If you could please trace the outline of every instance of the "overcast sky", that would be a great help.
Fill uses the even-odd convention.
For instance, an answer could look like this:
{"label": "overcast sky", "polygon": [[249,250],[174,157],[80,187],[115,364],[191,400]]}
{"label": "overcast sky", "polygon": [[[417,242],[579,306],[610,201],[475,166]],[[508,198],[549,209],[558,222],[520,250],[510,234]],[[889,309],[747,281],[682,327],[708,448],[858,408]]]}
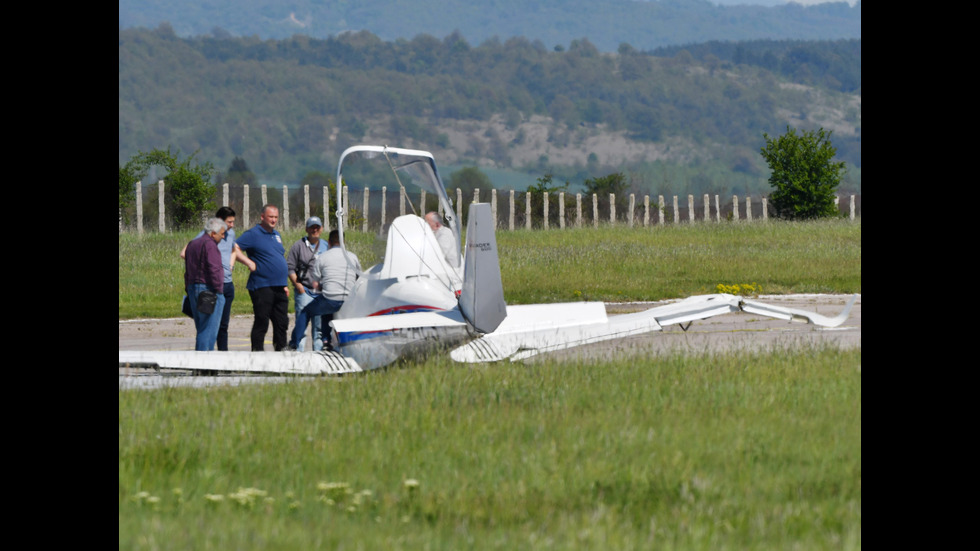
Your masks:
{"label": "overcast sky", "polygon": [[809,5],[833,1],[847,1],[849,5],[854,6],[857,0],[708,0],[713,3],[720,5],[753,5],[774,6],[788,3],[791,1],[804,5]]}

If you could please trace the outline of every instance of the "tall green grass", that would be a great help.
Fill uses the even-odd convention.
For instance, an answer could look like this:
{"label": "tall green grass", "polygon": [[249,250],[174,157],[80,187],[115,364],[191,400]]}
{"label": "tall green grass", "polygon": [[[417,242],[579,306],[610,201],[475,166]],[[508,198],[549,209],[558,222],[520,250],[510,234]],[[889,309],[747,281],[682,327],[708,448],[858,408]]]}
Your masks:
{"label": "tall green grass", "polygon": [[497,232],[506,299],[515,303],[557,302],[583,299],[604,301],[657,300],[717,292],[717,284],[757,284],[766,293],[859,293],[861,288],[861,222],[834,219],[814,222],[794,222],[685,224],[647,229],[632,229],[621,226],[554,231]]}
{"label": "tall green grass", "polygon": [[[606,227],[542,231],[497,231],[497,239],[506,301],[512,304],[582,300],[620,301],[668,299],[715,292],[718,284],[757,284],[766,293],[859,293],[861,289],[861,222],[837,219],[811,222],[762,222],[686,224],[649,228]],[[178,315],[183,289],[183,265],[178,252],[197,232],[119,236],[119,318],[124,319],[139,317],[171,317]],[[348,246],[358,254],[365,268],[383,259],[384,244],[371,233],[351,232],[346,234]],[[233,275],[237,294],[232,314],[249,314],[252,308],[245,288],[249,270],[238,264]],[[283,233],[287,247],[305,234],[298,230]]]}
{"label": "tall green grass", "polygon": [[861,549],[861,351],[817,347],[800,350],[732,355],[667,355],[608,361],[464,366],[441,360],[364,376],[236,387],[119,392],[119,549],[817,549]]}

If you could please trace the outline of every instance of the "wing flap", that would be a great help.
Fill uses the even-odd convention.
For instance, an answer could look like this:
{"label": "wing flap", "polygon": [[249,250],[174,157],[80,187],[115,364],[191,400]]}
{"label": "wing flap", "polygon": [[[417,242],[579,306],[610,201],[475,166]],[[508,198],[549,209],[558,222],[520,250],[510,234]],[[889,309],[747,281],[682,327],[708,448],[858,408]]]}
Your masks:
{"label": "wing flap", "polygon": [[174,369],[196,371],[217,371],[247,373],[263,373],[309,375],[339,374],[359,372],[363,371],[356,361],[337,352],[330,351],[308,352],[284,351],[280,352],[216,351],[207,352],[195,351],[119,351],[119,367],[148,367],[158,369]]}
{"label": "wing flap", "polygon": [[470,363],[498,361],[509,358],[514,361],[532,356],[542,352],[553,351],[660,329],[656,319],[649,315],[630,314],[609,318],[606,314],[604,304],[600,302],[569,303],[508,306],[507,316],[497,331],[483,336],[451,351],[450,355],[456,361]]}
{"label": "wing flap", "polygon": [[642,312],[606,317],[603,303],[580,303],[545,305],[532,305],[509,307],[507,317],[498,330],[453,350],[450,355],[455,361],[473,363],[506,360],[518,361],[540,353],[553,351],[660,330],[667,325],[678,324],[741,311],[790,320],[802,320],[825,327],[837,327],[846,320],[858,295],[853,296],[840,314],[832,318],[808,311],[743,300],[736,296],[727,294],[715,294],[690,297],[672,304],[652,308]]}
{"label": "wing flap", "polygon": [[400,314],[394,314],[341,319],[334,319],[331,323],[338,333],[390,331],[397,329],[404,329],[424,327],[446,327],[465,326],[466,323],[458,309],[428,312],[415,312]]}
{"label": "wing flap", "polygon": [[739,311],[739,299],[733,295],[725,294],[714,294],[693,296],[675,303],[650,309],[642,313],[654,316],[661,326],[678,324]]}
{"label": "wing flap", "polygon": [[743,300],[740,308],[745,312],[772,317],[785,320],[803,322],[830,328],[838,327],[846,321],[855,302],[859,295],[855,294],[849,300],[842,311],[837,316],[831,317],[800,309],[771,305],[755,301]]}

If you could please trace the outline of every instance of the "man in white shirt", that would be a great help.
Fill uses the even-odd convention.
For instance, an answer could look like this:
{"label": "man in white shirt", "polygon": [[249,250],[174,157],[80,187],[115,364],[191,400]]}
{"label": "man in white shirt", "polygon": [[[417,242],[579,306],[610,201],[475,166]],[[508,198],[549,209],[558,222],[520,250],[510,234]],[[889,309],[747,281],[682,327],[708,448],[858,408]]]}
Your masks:
{"label": "man in white shirt", "polygon": [[[332,350],[330,331],[327,329],[334,313],[338,311],[349,294],[357,277],[357,273],[362,270],[358,257],[350,251],[345,252],[339,245],[339,231],[331,230],[328,239],[329,249],[317,257],[310,271],[314,292],[319,292],[318,296],[303,309],[307,316],[323,316],[321,321],[323,328],[323,347],[327,350]],[[349,257],[353,265],[348,264],[347,257]]]}
{"label": "man in white shirt", "polygon": [[459,269],[459,252],[456,247],[456,240],[450,230],[442,224],[440,216],[435,212],[430,212],[425,215],[425,219],[432,230],[444,254],[445,259],[450,266]]}

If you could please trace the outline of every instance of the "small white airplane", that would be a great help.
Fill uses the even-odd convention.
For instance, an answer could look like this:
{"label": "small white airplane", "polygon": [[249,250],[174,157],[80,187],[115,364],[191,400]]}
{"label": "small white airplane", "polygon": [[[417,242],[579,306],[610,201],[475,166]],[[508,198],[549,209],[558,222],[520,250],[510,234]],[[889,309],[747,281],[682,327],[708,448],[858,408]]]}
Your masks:
{"label": "small white airplane", "polygon": [[[292,374],[343,374],[379,369],[402,359],[416,358],[446,350],[454,361],[467,363],[522,360],[539,354],[663,329],[676,323],[686,330],[693,321],[738,311],[835,328],[845,322],[858,295],[852,297],[839,315],[830,318],[813,312],[764,304],[728,294],[701,295],[636,313],[607,316],[603,302],[582,302],[507,306],[504,300],[492,214],[489,203],[470,204],[465,247],[458,266],[448,262],[422,212],[395,217],[388,230],[384,261],[358,274],[357,282],[330,324],[338,346],[336,351],[304,352],[289,351],[275,352],[119,351],[119,366],[209,372]],[[396,185],[433,195],[459,250],[461,236],[453,205],[444,188],[431,152],[378,146],[361,145],[346,149],[338,162],[337,183],[353,180],[374,187],[382,185],[378,177],[393,177]],[[341,245],[347,256],[342,233],[349,215],[343,208],[341,185],[337,185],[337,214]]]}

